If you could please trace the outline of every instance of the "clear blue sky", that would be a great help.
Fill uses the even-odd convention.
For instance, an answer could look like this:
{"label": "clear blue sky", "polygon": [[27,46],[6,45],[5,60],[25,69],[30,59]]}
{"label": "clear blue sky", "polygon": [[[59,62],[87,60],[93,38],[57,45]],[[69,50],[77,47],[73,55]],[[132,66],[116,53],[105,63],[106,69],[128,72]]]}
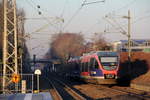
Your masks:
{"label": "clear blue sky", "polygon": [[[119,33],[114,33],[118,31],[119,30],[114,29],[107,21],[103,19],[104,16],[110,14],[111,12],[112,17],[115,17],[115,20],[121,25],[125,25],[124,29],[127,30],[127,19],[123,19],[119,17],[122,16],[126,16],[129,9],[131,12],[131,17],[132,17],[131,21],[132,25],[131,26],[132,38],[141,39],[145,39],[149,38],[150,40],[150,27],[149,29],[150,23],[150,0],[105,0],[105,4],[103,2],[84,6],[77,12],[84,0],[17,0],[17,3],[19,7],[24,9],[26,14],[27,19],[28,18],[32,18],[49,17],[48,19],[44,20],[26,20],[25,29],[26,33],[30,33],[31,34],[31,38],[27,41],[28,46],[31,51],[31,55],[35,53],[36,55],[37,53],[39,57],[43,55],[48,49],[48,45],[50,41],[51,34],[55,34],[57,32],[65,26],[64,30],[62,31],[67,32],[79,33],[80,32],[85,35],[86,38],[90,38],[95,32],[100,33],[102,33],[104,30],[109,28],[109,32],[113,32],[102,35],[104,36],[110,41],[117,41],[122,39],[126,39],[126,36],[123,35]],[[37,30],[44,25],[50,23],[54,26],[50,25],[40,30]],[[60,17],[64,19],[64,23],[60,22],[62,21],[58,19],[56,19],[56,17]],[[87,0],[85,1],[90,2],[98,1],[100,0]],[[72,20],[71,20],[68,25],[68,22],[74,14],[76,14],[75,15]],[[38,11],[41,11],[42,15],[38,15]],[[38,10],[37,5],[41,5],[39,9]],[[36,34],[35,31],[39,31]],[[117,24],[114,25],[117,26]]]}

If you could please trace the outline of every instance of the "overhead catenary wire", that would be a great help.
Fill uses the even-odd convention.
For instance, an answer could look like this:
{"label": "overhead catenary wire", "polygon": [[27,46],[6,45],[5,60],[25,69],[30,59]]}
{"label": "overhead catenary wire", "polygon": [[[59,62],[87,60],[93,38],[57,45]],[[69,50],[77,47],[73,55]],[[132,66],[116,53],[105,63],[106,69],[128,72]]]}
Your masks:
{"label": "overhead catenary wire", "polygon": [[105,15],[108,15],[112,12],[118,12],[126,8],[127,8],[132,5],[137,1],[139,0],[132,0],[132,1],[124,5],[123,7],[113,10],[107,14]]}
{"label": "overhead catenary wire", "polygon": [[121,32],[126,33],[125,29],[123,29],[123,27],[114,19],[112,19],[117,25],[120,30],[121,28]]}
{"label": "overhead catenary wire", "polygon": [[105,0],[100,0],[102,1],[96,1],[90,2],[86,2],[82,4],[83,6],[86,5],[92,4],[96,3],[105,2]]}
{"label": "overhead catenary wire", "polygon": [[95,23],[88,28],[85,32],[85,33],[90,31],[92,29],[98,24],[100,23],[98,22]]}
{"label": "overhead catenary wire", "polygon": [[64,6],[60,15],[62,17],[63,17],[65,12],[66,6],[68,2],[68,0],[66,0]]}
{"label": "overhead catenary wire", "polygon": [[[52,24],[52,22],[50,20],[49,21],[47,17],[43,16],[43,13],[40,14],[42,16],[42,18],[30,18],[31,19],[37,20],[38,19],[38,20],[41,20],[42,19],[43,20],[43,19],[46,20],[46,22],[49,23],[37,30],[35,31],[38,32],[42,30],[49,25],[48,24],[55,28],[56,30],[59,30],[58,27],[55,26],[54,24]],[[36,11],[39,12],[39,8],[37,8],[37,5],[35,6],[36,5],[27,0],[26,0],[28,4]],[[39,40],[38,38],[33,38],[33,36],[27,39],[31,40],[32,39],[33,40],[33,39]],[[41,39],[44,39],[42,41],[45,40],[45,37],[44,38],[41,38],[41,36],[39,37],[41,41]],[[31,45],[31,42],[28,43]],[[58,17],[55,18],[58,19]],[[34,33],[34,32],[31,32]],[[54,21],[54,20],[53,21]],[[55,32],[56,33],[56,32]],[[30,33],[31,34],[31,33]],[[42,36],[43,36],[43,35]],[[48,43],[49,44],[49,43]],[[41,45],[41,44],[40,44]]]}
{"label": "overhead catenary wire", "polygon": [[[145,16],[141,16],[135,19],[131,24],[134,24],[140,21],[145,20],[150,18],[150,15],[145,15],[147,16],[143,15]],[[113,25],[112,24],[110,21],[106,20],[106,21],[112,25],[115,29],[119,29],[121,27],[115,27],[117,26]],[[122,25],[122,28],[127,26],[127,24],[123,24],[125,25]]]}
{"label": "overhead catenary wire", "polygon": [[32,4],[29,0],[26,0],[26,1],[34,10],[39,11],[34,5],[33,7],[33,2]]}
{"label": "overhead catenary wire", "polygon": [[135,3],[135,2],[139,0],[132,0],[132,1],[128,3],[122,7],[112,11],[118,12],[124,9],[129,7]]}
{"label": "overhead catenary wire", "polygon": [[[35,33],[36,31],[36,33],[41,31],[48,27],[49,26],[49,22],[48,24],[46,24],[32,32],[30,33]],[[58,17],[57,21],[59,19],[59,21],[63,19],[60,19]],[[59,22],[58,21],[56,22],[55,23],[55,24]],[[54,21],[56,20],[55,18]]]}
{"label": "overhead catenary wire", "polygon": [[[36,5],[36,9],[37,7],[40,12],[44,12],[45,12],[49,14],[50,13],[45,9],[43,9],[40,5],[36,4],[34,0],[31,0],[31,3],[34,5]],[[54,15],[57,16],[52,12],[50,12],[51,13],[53,13],[53,15]],[[42,11],[40,11],[40,10],[41,10]]]}
{"label": "overhead catenary wire", "polygon": [[[59,30],[59,28],[54,25],[53,25],[51,21],[46,18],[48,17],[45,17],[42,13],[40,14],[44,20],[48,23],[50,24],[48,25],[50,25],[56,29]],[[26,0],[29,5],[35,10],[39,12],[39,9],[38,11],[37,7],[34,6],[34,3],[29,2],[31,1]]]}
{"label": "overhead catenary wire", "polygon": [[81,5],[71,17],[67,23],[65,25],[63,29],[64,30],[71,22],[77,15],[85,5],[93,4],[96,3],[105,2],[105,0],[98,1],[88,2],[86,1],[88,0],[83,0],[82,4]]}
{"label": "overhead catenary wire", "polygon": [[134,23],[138,22],[142,20],[149,19],[150,17],[150,15],[145,15],[147,16],[142,16],[134,20],[136,21],[132,22]]}
{"label": "overhead catenary wire", "polygon": [[[109,20],[105,18],[102,19],[104,19],[113,27],[114,27],[116,30],[117,26]],[[104,31],[106,31],[105,29]]]}
{"label": "overhead catenary wire", "polygon": [[37,9],[38,7],[38,13],[41,14],[42,14],[40,10],[41,10],[41,6],[36,4],[34,1],[30,0],[34,6],[35,4]]}
{"label": "overhead catenary wire", "polygon": [[68,21],[63,28],[63,31],[71,22],[77,15],[83,7],[83,5],[82,5],[85,1],[86,3],[86,1],[87,0],[83,1],[83,3],[81,5],[76,11],[71,17]]}

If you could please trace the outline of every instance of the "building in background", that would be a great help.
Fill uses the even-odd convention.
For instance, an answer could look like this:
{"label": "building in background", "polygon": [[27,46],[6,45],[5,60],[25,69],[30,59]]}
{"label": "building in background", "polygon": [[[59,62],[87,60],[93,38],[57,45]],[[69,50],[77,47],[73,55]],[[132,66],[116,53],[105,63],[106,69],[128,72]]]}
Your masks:
{"label": "building in background", "polygon": [[[132,39],[131,42],[131,51],[137,51],[150,52],[150,39]],[[121,41],[116,41],[112,43],[113,49],[115,51],[120,51],[127,52],[128,50],[128,40],[119,40]]]}

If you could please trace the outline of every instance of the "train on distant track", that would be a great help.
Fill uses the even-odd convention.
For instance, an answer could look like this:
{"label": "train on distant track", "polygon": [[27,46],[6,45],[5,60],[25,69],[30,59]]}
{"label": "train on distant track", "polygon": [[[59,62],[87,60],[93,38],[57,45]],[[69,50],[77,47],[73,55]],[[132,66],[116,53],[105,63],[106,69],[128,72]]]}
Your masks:
{"label": "train on distant track", "polygon": [[66,68],[69,68],[67,72],[67,77],[69,77],[73,79],[81,79],[87,82],[93,83],[104,84],[116,84],[116,81],[118,77],[117,74],[119,67],[119,63],[120,57],[118,52],[104,51],[98,51],[96,52],[92,52],[84,54],[80,57],[74,57],[69,59],[67,65],[68,67]]}

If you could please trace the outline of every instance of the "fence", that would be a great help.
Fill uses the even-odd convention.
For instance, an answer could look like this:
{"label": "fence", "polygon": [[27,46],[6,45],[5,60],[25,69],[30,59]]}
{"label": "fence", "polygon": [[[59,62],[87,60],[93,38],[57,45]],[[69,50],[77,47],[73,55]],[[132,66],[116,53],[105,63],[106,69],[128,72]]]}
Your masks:
{"label": "fence", "polygon": [[[0,79],[1,77],[0,86],[0,93],[4,92],[7,93],[22,93],[20,92],[25,93],[33,93],[34,87],[34,74],[21,74],[20,77],[20,79],[18,83],[14,83],[12,81],[11,83],[12,79],[9,84],[9,81],[6,82],[6,87],[3,91],[2,86],[2,77],[3,77],[1,74]],[[11,75],[7,75],[5,76],[10,78],[13,76]]]}

